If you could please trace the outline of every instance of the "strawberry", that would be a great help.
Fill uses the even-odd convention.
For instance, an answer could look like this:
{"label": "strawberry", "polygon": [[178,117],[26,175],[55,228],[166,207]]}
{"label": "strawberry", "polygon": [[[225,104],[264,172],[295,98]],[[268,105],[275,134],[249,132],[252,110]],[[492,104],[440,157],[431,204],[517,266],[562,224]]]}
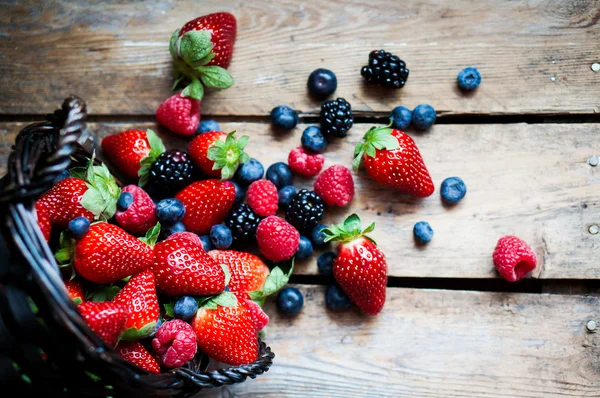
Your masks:
{"label": "strawberry", "polygon": [[154,255],[151,247],[134,236],[130,235],[118,226],[104,222],[100,222],[91,225],[87,234],[76,242],[74,253],[73,265],[79,275],[88,280],[97,283],[113,283],[128,276],[146,270],[154,262]]}
{"label": "strawberry", "polygon": [[521,279],[536,268],[537,262],[536,254],[526,242],[515,236],[504,236],[498,240],[497,245],[493,253],[493,262],[496,269],[503,278],[510,282],[515,282]]}
{"label": "strawberry", "polygon": [[133,179],[138,178],[142,160],[150,156],[155,158],[165,150],[161,140],[152,130],[148,129],[147,131],[139,130],[127,130],[120,133],[109,135],[102,140],[102,149],[107,158],[126,176]]}
{"label": "strawberry", "polygon": [[219,264],[223,264],[227,266],[230,272],[231,276],[229,283],[229,290],[236,293],[244,293],[262,289],[263,286],[269,274],[269,269],[265,263],[258,257],[250,253],[231,250],[211,250],[208,254]]}
{"label": "strawberry", "polygon": [[174,133],[185,136],[193,135],[200,121],[200,102],[194,99],[183,96],[182,93],[178,93],[164,100],[156,110],[156,117],[157,123],[167,128]]}
{"label": "strawberry", "polygon": [[387,278],[387,263],[384,255],[377,247],[374,241],[365,235],[374,229],[374,222],[363,231],[359,216],[353,213],[341,225],[334,225],[323,230],[326,236],[325,241],[339,241],[338,254],[333,263],[333,274],[338,283],[353,302],[365,312],[371,315],[375,315],[381,311],[385,302]]}
{"label": "strawberry", "polygon": [[74,302],[76,304],[82,304],[85,300],[85,296],[84,292],[83,287],[80,281],[76,279],[72,279],[64,282],[68,293],[70,297]]}
{"label": "strawberry", "polygon": [[399,130],[386,127],[372,127],[365,135],[362,142],[357,145],[353,165],[355,171],[359,169],[362,161],[370,177],[379,183],[408,194],[419,197],[429,197],[434,191],[434,185],[417,146],[411,137]]}
{"label": "strawberry", "polygon": [[138,340],[149,336],[154,332],[159,315],[159,308],[154,275],[152,271],[148,269],[137,274],[132,277],[123,288],[114,298],[112,302],[124,305],[128,310],[129,314],[124,327],[125,331],[121,338],[124,340]]}
{"label": "strawberry", "polygon": [[179,192],[175,197],[185,205],[186,211],[185,215],[182,221],[187,230],[202,235],[208,234],[212,226],[221,223],[225,218],[235,201],[235,186],[229,181],[222,181],[215,179],[207,179],[209,180],[198,181],[191,184]]}
{"label": "strawberry", "polygon": [[190,156],[195,165],[204,173],[213,177],[220,177],[223,179],[230,179],[234,174],[240,164],[247,162],[250,158],[248,154],[243,151],[248,142],[248,136],[243,136],[238,139],[235,136],[235,131],[228,134],[218,131],[211,131],[197,136],[190,142],[189,149]]}
{"label": "strawberry", "polygon": [[122,193],[126,192],[131,194],[133,198],[133,202],[129,207],[124,210],[118,210],[115,214],[115,218],[118,224],[129,233],[136,234],[140,234],[145,232],[154,226],[158,222],[155,212],[156,206],[152,199],[145,190],[135,185],[129,185],[122,188]]}
{"label": "strawberry", "polygon": [[107,345],[114,347],[117,342],[127,318],[127,310],[124,305],[107,302],[90,302],[81,303],[78,307],[80,313],[92,331],[96,333]]}
{"label": "strawberry", "polygon": [[148,372],[157,374],[160,373],[160,367],[157,361],[146,349],[140,342],[124,341],[120,341],[115,350],[122,358],[148,371]]}
{"label": "strawberry", "polygon": [[184,237],[161,241],[154,246],[155,260],[152,267],[156,280],[156,285],[159,291],[171,296],[191,295],[208,296],[218,294],[225,289],[226,277],[224,270],[212,257],[207,254],[201,246]]}
{"label": "strawberry", "polygon": [[343,207],[347,206],[354,196],[354,184],[350,170],[343,166],[339,165],[333,165],[321,173],[314,182],[314,190],[323,200],[328,206],[336,206]]}
{"label": "strawberry", "polygon": [[232,14],[224,12],[219,12],[199,17],[186,23],[179,32],[179,37],[190,31],[198,31],[205,30],[211,33],[212,52],[214,56],[207,65],[216,65],[226,69],[228,68],[232,57],[236,34],[237,26],[236,19]]}

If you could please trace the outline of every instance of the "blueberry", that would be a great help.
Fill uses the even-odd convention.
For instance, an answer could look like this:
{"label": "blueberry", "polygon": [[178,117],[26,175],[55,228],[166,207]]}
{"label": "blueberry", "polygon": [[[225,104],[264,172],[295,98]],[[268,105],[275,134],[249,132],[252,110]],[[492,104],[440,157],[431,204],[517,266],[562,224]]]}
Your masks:
{"label": "blueberry", "polygon": [[335,311],[339,311],[346,310],[352,307],[352,303],[350,299],[338,284],[330,284],[326,290],[326,294],[325,299],[327,307],[331,310]]}
{"label": "blueberry", "polygon": [[68,230],[71,235],[76,239],[80,239],[88,232],[90,225],[90,221],[85,217],[78,217],[71,220],[68,224]]}
{"label": "blueberry", "polygon": [[328,227],[327,226],[323,224],[317,224],[313,229],[311,233],[311,241],[313,245],[317,247],[325,244],[325,239],[326,237],[322,230]]}
{"label": "blueberry", "polygon": [[250,185],[253,182],[262,178],[264,174],[264,166],[257,160],[252,157],[249,161],[241,165],[238,169],[235,174],[235,179],[241,186],[246,187]]}
{"label": "blueberry", "polygon": [[441,192],[441,196],[444,202],[450,204],[456,204],[465,197],[466,191],[466,186],[462,179],[458,177],[449,177],[442,182],[440,192]]}
{"label": "blueberry", "polygon": [[134,199],[133,195],[129,192],[122,192],[119,197],[118,201],[117,202],[117,208],[118,210],[123,212],[127,210],[133,203]]}
{"label": "blueberry", "polygon": [[202,235],[204,236],[200,236],[201,242],[202,240],[202,245],[205,251],[207,252],[213,249],[214,248],[213,246],[209,235]]}
{"label": "blueberry", "polygon": [[293,176],[291,171],[289,167],[286,163],[278,162],[271,165],[267,170],[266,174],[266,178],[270,181],[279,189],[293,184]]}
{"label": "blueberry", "polygon": [[476,68],[472,67],[466,67],[458,74],[457,81],[460,88],[468,91],[473,90],[477,88],[481,82],[481,76],[479,72]]}
{"label": "blueberry", "polygon": [[297,126],[298,120],[298,115],[296,111],[285,105],[281,105],[273,108],[270,114],[271,122],[275,127],[281,129],[286,130],[290,130]]}
{"label": "blueberry", "polygon": [[229,228],[222,224],[217,224],[212,227],[210,231],[210,238],[213,245],[218,249],[226,249],[230,247],[232,243],[232,234]]}
{"label": "blueberry", "polygon": [[282,188],[281,188],[278,193],[279,198],[278,200],[278,204],[281,209],[286,210],[287,210],[288,206],[292,199],[295,195],[297,191],[296,187],[294,186],[287,186]]}
{"label": "blueberry", "polygon": [[325,148],[327,144],[325,138],[321,132],[320,128],[315,126],[308,126],[303,132],[301,139],[302,146],[307,150],[318,153],[322,152]]}
{"label": "blueberry", "polygon": [[211,131],[221,131],[220,125],[215,121],[213,120],[206,120],[200,122],[196,130],[196,135],[202,134]]}
{"label": "blueberry", "polygon": [[338,255],[334,252],[329,251],[322,254],[317,258],[317,262],[319,274],[323,276],[329,277],[333,276],[333,262]]}
{"label": "blueberry", "polygon": [[334,93],[337,88],[337,79],[335,74],[331,70],[320,68],[313,71],[309,76],[307,83],[307,87],[311,95],[320,98],[324,98]]}
{"label": "blueberry", "polygon": [[184,217],[185,213],[185,206],[180,200],[171,198],[161,200],[157,203],[155,212],[158,219],[162,226],[166,226],[173,225],[179,221]]}
{"label": "blueberry", "polygon": [[413,234],[418,243],[424,244],[430,242],[434,234],[433,230],[428,222],[424,221],[420,221],[415,224],[413,228]]}
{"label": "blueberry", "polygon": [[232,180],[229,181],[234,185],[235,191],[235,204],[238,204],[243,202],[244,198],[245,198],[246,192],[245,188],[241,187],[238,183]]}
{"label": "blueberry", "polygon": [[434,123],[436,119],[436,115],[435,111],[433,107],[427,104],[419,104],[413,111],[412,119],[412,123],[417,129],[424,130],[430,128]]}
{"label": "blueberry", "polygon": [[178,299],[174,305],[173,310],[175,318],[181,319],[185,321],[190,320],[196,313],[198,309],[198,303],[193,297],[189,296],[183,296]]}
{"label": "blueberry", "polygon": [[301,310],[304,303],[304,299],[302,294],[297,288],[293,287],[286,287],[280,291],[277,297],[277,307],[280,312],[286,315],[294,315],[298,314]]}
{"label": "blueberry", "polygon": [[59,175],[54,178],[53,184],[55,184],[67,178],[69,178],[70,175],[68,170],[62,170]]}
{"label": "blueberry", "polygon": [[178,232],[184,232],[187,230],[182,222],[176,222],[175,224],[171,225],[161,225],[161,229],[159,237],[160,241],[165,239],[171,235]]}
{"label": "blueberry", "polygon": [[396,129],[403,130],[407,129],[411,123],[412,119],[412,112],[407,108],[403,106],[398,106],[393,109],[390,115],[390,119],[392,124],[392,128]]}
{"label": "blueberry", "polygon": [[311,241],[307,238],[301,235],[300,239],[298,249],[296,253],[295,254],[295,258],[300,260],[301,259],[305,259],[309,257],[313,254],[313,249]]}
{"label": "blueberry", "polygon": [[154,330],[149,337],[154,337],[157,331],[163,323],[163,320],[161,316],[159,316],[156,323]]}

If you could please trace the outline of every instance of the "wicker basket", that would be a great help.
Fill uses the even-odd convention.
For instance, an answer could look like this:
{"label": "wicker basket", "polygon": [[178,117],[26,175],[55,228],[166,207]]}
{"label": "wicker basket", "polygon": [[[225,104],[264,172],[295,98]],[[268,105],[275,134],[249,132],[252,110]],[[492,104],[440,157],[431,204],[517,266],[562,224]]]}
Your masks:
{"label": "wicker basket", "polygon": [[65,99],[62,108],[47,116],[45,121],[27,126],[18,135],[8,162],[7,174],[0,183],[1,232],[4,238],[0,241],[0,386],[17,386],[21,395],[43,394],[47,396],[190,396],[202,389],[244,382],[248,377],[253,378],[268,370],[275,356],[264,342],[259,342],[259,357],[251,364],[223,369],[207,371],[209,361],[207,357],[198,355],[195,361],[166,373],[152,374],[124,360],[91,331],[80,316],[65,289],[52,252],[37,225],[34,204],[39,195],[49,188],[59,173],[72,165],[84,165],[90,154],[80,143],[86,138],[86,104],[75,96]]}

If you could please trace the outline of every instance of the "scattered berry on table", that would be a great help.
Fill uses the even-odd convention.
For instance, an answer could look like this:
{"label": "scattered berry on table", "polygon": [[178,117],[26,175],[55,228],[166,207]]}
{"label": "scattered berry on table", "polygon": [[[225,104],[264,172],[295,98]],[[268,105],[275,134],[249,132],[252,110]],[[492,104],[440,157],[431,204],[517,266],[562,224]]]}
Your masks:
{"label": "scattered berry on table", "polygon": [[308,152],[301,146],[291,150],[288,156],[288,165],[293,172],[306,177],[311,177],[317,175],[321,170],[325,160],[322,154]]}
{"label": "scattered berry on table", "polygon": [[282,188],[278,191],[278,204],[281,209],[286,210],[287,210],[288,207],[290,202],[297,192],[297,190],[295,186],[286,186]]}
{"label": "scattered berry on table", "polygon": [[185,321],[189,321],[195,315],[198,308],[198,303],[194,297],[188,296],[183,296],[178,299],[175,303],[173,308],[173,312],[176,318],[181,319]]}
{"label": "scattered berry on table", "polygon": [[444,180],[441,185],[440,191],[442,199],[445,203],[450,204],[455,204],[462,200],[466,194],[467,189],[465,183],[461,178],[457,177],[449,177]]}
{"label": "scattered berry on table", "polygon": [[248,205],[242,203],[234,207],[227,216],[223,223],[231,230],[233,241],[233,243],[239,246],[255,241],[257,227],[261,219]]}
{"label": "scattered berry on table", "polygon": [[301,235],[300,239],[298,249],[295,255],[295,258],[299,260],[309,258],[313,253],[313,247],[311,241],[307,238]]}
{"label": "scattered berry on table", "polygon": [[167,241],[168,240],[178,239],[181,238],[189,240],[195,244],[198,245],[202,246],[203,244],[202,240],[201,239],[197,234],[190,232],[175,232],[167,237]]}
{"label": "scattered berry on table", "polygon": [[292,172],[287,164],[283,162],[277,162],[268,167],[266,174],[266,179],[270,181],[279,189],[293,184],[293,176]]}
{"label": "scattered berry on table", "polygon": [[[151,145],[148,138],[147,132],[143,130],[127,130],[116,134],[111,134],[104,138],[101,143],[103,153],[114,166],[127,177],[133,179],[137,179],[141,166],[140,161],[149,155],[151,150]],[[163,146],[159,144],[160,148],[155,148],[155,150],[163,151]],[[148,134],[154,134],[153,132]]]}
{"label": "scattered berry on table", "polygon": [[122,358],[152,373],[156,374],[160,373],[160,367],[157,361],[146,349],[140,342],[134,341],[120,341],[115,350]]}
{"label": "scattered berry on table", "polygon": [[167,128],[177,134],[186,136],[193,135],[197,128],[200,120],[200,101],[187,97],[182,97],[180,92],[165,100],[156,110],[156,119],[159,124]]}
{"label": "scattered berry on table", "polygon": [[56,177],[53,181],[53,185],[65,179],[70,177],[69,171],[67,170],[62,170]]}
{"label": "scattered berry on table", "polygon": [[373,82],[385,88],[395,89],[399,89],[404,86],[409,75],[409,71],[406,67],[405,62],[401,60],[396,56],[383,50],[374,50],[369,55],[369,62],[367,66],[363,66],[361,70],[361,75],[365,78],[367,82]]}
{"label": "scattered berry on table", "polygon": [[82,238],[89,230],[90,226],[90,221],[85,217],[77,217],[69,222],[68,227],[69,232],[73,238],[78,239]]}
{"label": "scattered berry on table", "polygon": [[168,368],[174,368],[182,366],[194,358],[197,351],[197,346],[196,335],[191,325],[179,319],[174,319],[164,323],[157,331],[152,341],[152,346],[155,352],[159,357],[162,364]]}
{"label": "scattered berry on table", "polygon": [[433,229],[428,222],[424,221],[420,221],[415,224],[413,228],[413,234],[418,243],[423,244],[429,243],[433,237],[434,233]]}
{"label": "scattered berry on table", "polygon": [[257,256],[250,253],[231,250],[212,250],[208,254],[220,264],[226,265],[229,269],[231,276],[228,287],[233,293],[244,293],[261,290],[269,274],[269,269],[265,263]]}
{"label": "scattered berry on table", "polygon": [[320,116],[321,132],[327,138],[336,137],[341,138],[346,137],[353,124],[354,119],[353,116],[351,106],[344,98],[338,98],[337,99],[326,102],[321,106]]}
{"label": "scattered berry on table", "polygon": [[186,229],[184,224],[180,221],[172,225],[168,225],[164,226],[161,227],[160,235],[160,239],[167,239],[172,235],[181,233],[186,232]]}
{"label": "scattered berry on table", "polygon": [[197,130],[196,128],[196,133],[197,135],[209,132],[210,131],[222,131],[220,126],[216,121],[212,120],[204,120],[199,123]]}
{"label": "scattered berry on table", "polygon": [[334,93],[337,88],[337,78],[335,74],[330,70],[323,68],[318,68],[312,72],[309,76],[307,83],[307,87],[310,94],[318,98],[325,98],[330,95]]}
{"label": "scattered berry on table", "polygon": [[323,224],[318,224],[312,229],[310,237],[312,244],[316,247],[323,246],[325,243],[326,236],[324,232],[323,231],[327,226]]}
{"label": "scattered berry on table", "polygon": [[[118,224],[129,233],[138,234],[144,233],[151,228],[157,223],[156,206],[152,199],[145,190],[135,185],[129,185],[122,188],[120,197],[117,203],[117,211],[115,214],[115,218]],[[121,201],[121,206],[118,205]]]}
{"label": "scattered berry on table", "polygon": [[521,279],[536,268],[537,262],[536,254],[526,242],[515,236],[504,236],[498,240],[497,244],[493,253],[493,262],[496,269],[503,278],[510,282],[515,282]]}
{"label": "scattered berry on table", "polygon": [[202,235],[204,236],[200,236],[201,244],[202,244],[202,248],[207,252],[214,249],[212,242],[209,235]]}
{"label": "scattered berry on table", "polygon": [[289,107],[284,105],[280,105],[272,109],[270,114],[271,122],[275,127],[284,130],[290,130],[297,126],[299,120],[298,115],[296,111]]}
{"label": "scattered berry on table", "polygon": [[397,106],[392,110],[390,115],[391,127],[395,129],[402,130],[406,130],[410,126],[412,119],[412,114],[411,110],[403,106]]}
{"label": "scattered berry on table", "polygon": [[319,127],[315,126],[308,126],[303,132],[301,139],[302,146],[308,151],[318,153],[322,152],[325,148],[327,144],[326,140],[321,131]]}
{"label": "scattered berry on table", "polygon": [[461,89],[469,91],[477,88],[481,82],[481,76],[479,72],[476,68],[472,67],[466,67],[458,73],[457,80],[458,84]]}
{"label": "scattered berry on table", "polygon": [[354,196],[354,182],[350,170],[342,165],[333,165],[321,173],[314,182],[314,189],[317,194],[322,197],[323,201],[329,206],[333,206],[344,207],[348,205]]}
{"label": "scattered berry on table", "polygon": [[134,200],[134,199],[133,195],[129,192],[122,192],[117,202],[117,210],[121,211],[125,211],[133,204]]}
{"label": "scattered berry on table", "polygon": [[234,185],[235,191],[235,203],[236,205],[241,203],[244,201],[246,194],[246,189],[242,187],[236,182],[232,180],[229,181]]}
{"label": "scattered berry on table", "polygon": [[347,294],[343,290],[339,285],[335,284],[329,284],[326,290],[325,299],[327,308],[333,311],[341,311],[346,310],[352,307],[352,302]]}
{"label": "scattered berry on table", "polygon": [[218,249],[226,249],[230,247],[232,243],[232,233],[230,229],[226,226],[222,224],[217,224],[212,227],[210,231],[210,236],[212,244]]}
{"label": "scattered berry on table", "polygon": [[286,220],[300,231],[310,233],[313,229],[323,217],[324,211],[324,204],[322,198],[317,194],[315,192],[302,189],[294,196],[286,212]]}
{"label": "scattered berry on table", "polygon": [[329,251],[320,255],[317,259],[317,263],[319,274],[326,277],[329,277],[333,276],[333,263],[337,255],[335,252]]}
{"label": "scattered berry on table", "polygon": [[236,137],[236,132],[234,131],[228,134],[220,131],[214,131],[196,136],[189,144],[189,156],[196,167],[205,174],[212,177],[219,177],[223,179],[229,179],[233,177],[239,166],[249,160],[249,155],[243,151],[249,140],[248,136]]}
{"label": "scattered berry on table", "polygon": [[257,159],[251,158],[250,160],[240,166],[237,171],[234,178],[240,185],[244,187],[248,187],[252,182],[259,180],[263,177],[264,173],[264,167]]}
{"label": "scattered berry on table", "polygon": [[278,293],[276,302],[278,311],[285,315],[297,315],[301,311],[304,304],[304,299],[303,295],[300,290],[294,287],[286,287]]}
{"label": "scattered berry on table", "polygon": [[262,254],[268,259],[276,262],[286,260],[292,257],[298,249],[300,236],[299,232],[290,224],[280,217],[274,216],[269,216],[260,222],[257,229],[256,236],[259,248]]}
{"label": "scattered berry on table", "polygon": [[197,178],[197,171],[189,156],[186,152],[175,150],[171,150],[161,154],[151,166],[148,178],[148,184],[158,196],[162,198],[172,196],[180,190],[188,185]]}
{"label": "scattered berry on table", "polygon": [[435,110],[431,105],[425,104],[419,104],[414,108],[412,116],[412,125],[416,128],[421,130],[425,130],[430,128],[434,123],[436,119],[436,114]]}
{"label": "scattered berry on table", "polygon": [[82,317],[86,322],[92,331],[96,333],[108,346],[113,347],[115,346],[122,331],[127,318],[128,311],[124,305],[110,302],[96,302],[90,301],[80,304],[77,308]]}
{"label": "scattered berry on table", "polygon": [[278,206],[278,193],[277,189],[273,183],[267,180],[257,180],[248,187],[247,194],[247,200],[248,204],[257,215],[264,217],[273,215],[277,212]]}
{"label": "scattered berry on table", "polygon": [[168,226],[173,225],[178,222],[182,220],[186,212],[185,206],[180,200],[173,198],[168,198],[160,201],[156,204],[156,208],[155,212],[158,219],[162,226]]}

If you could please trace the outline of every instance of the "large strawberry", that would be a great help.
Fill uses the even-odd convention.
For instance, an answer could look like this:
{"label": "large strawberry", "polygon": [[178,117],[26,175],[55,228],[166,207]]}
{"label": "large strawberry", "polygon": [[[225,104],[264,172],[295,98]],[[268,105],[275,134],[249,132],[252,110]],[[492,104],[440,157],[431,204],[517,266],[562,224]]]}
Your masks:
{"label": "large strawberry", "polygon": [[114,347],[117,342],[127,318],[127,310],[124,305],[108,302],[90,302],[83,303],[78,306],[78,310],[92,331],[93,331],[109,346]]}
{"label": "large strawberry", "polygon": [[235,202],[235,186],[229,181],[223,181],[216,179],[207,179],[209,180],[198,181],[191,184],[179,192],[175,197],[185,205],[186,210],[185,215],[182,221],[187,230],[201,235],[205,235],[210,231],[211,227],[223,221]]}
{"label": "large strawberry", "polygon": [[159,308],[156,290],[155,279],[153,272],[149,269],[132,277],[118,294],[114,297],[113,302],[121,304],[127,307],[129,314],[124,327],[125,331],[121,338],[124,340],[137,340],[150,336],[155,329],[159,314]]}
{"label": "large strawberry", "polygon": [[238,293],[244,293],[262,289],[266,279],[269,275],[269,269],[265,263],[258,257],[250,253],[231,250],[213,250],[208,253],[217,263],[226,265],[231,273],[231,278],[228,284],[230,291]]}
{"label": "large strawberry", "polygon": [[155,260],[152,267],[156,280],[156,285],[159,291],[171,296],[193,295],[204,296],[209,296],[221,293],[226,287],[226,275],[223,267],[204,251],[203,247],[188,239],[183,237],[161,241],[154,246]]}
{"label": "large strawberry", "polygon": [[357,214],[352,214],[341,225],[334,225],[323,230],[326,236],[325,241],[339,241],[338,254],[333,263],[333,272],[336,280],[350,299],[366,313],[374,315],[381,311],[385,302],[387,278],[387,263],[384,255],[377,247],[374,240],[364,235],[374,230],[374,222],[363,230],[360,219]]}
{"label": "large strawberry", "polygon": [[154,260],[152,247],[126,232],[118,226],[104,222],[100,222],[91,225],[85,236],[76,242],[75,246],[73,264],[78,274],[89,281],[102,284],[113,283],[128,276],[136,274],[149,268]]}
{"label": "large strawberry", "polygon": [[152,163],[165,149],[161,140],[152,130],[148,129],[147,131],[139,130],[129,130],[107,136],[102,141],[102,149],[107,158],[126,176],[133,179],[137,179],[139,175],[143,159],[148,168]]}
{"label": "large strawberry", "polygon": [[248,161],[251,157],[243,151],[248,142],[248,136],[243,136],[238,139],[235,136],[235,131],[228,134],[218,131],[211,131],[197,136],[190,142],[189,149],[190,156],[195,165],[203,172],[207,175],[224,179],[230,179],[235,173],[239,165]]}
{"label": "large strawberry", "polygon": [[157,361],[146,349],[141,343],[129,341],[120,341],[115,350],[122,358],[152,373],[160,374],[160,367]]}
{"label": "large strawberry", "polygon": [[183,91],[183,96],[189,96],[198,100],[202,99],[204,92],[204,87],[215,89],[225,89],[233,85],[233,80],[226,70],[230,65],[236,34],[237,26],[235,17],[231,13],[220,12],[199,17],[186,23],[182,28],[175,31],[172,35],[169,50],[174,59],[176,69],[179,74],[175,82],[174,88],[183,80],[189,83]]}
{"label": "large strawberry", "polygon": [[362,142],[357,145],[353,165],[355,172],[363,161],[367,171],[371,178],[380,183],[405,193],[419,197],[428,197],[434,192],[434,185],[420,153],[413,139],[402,131],[385,127],[371,127],[364,136]]}

